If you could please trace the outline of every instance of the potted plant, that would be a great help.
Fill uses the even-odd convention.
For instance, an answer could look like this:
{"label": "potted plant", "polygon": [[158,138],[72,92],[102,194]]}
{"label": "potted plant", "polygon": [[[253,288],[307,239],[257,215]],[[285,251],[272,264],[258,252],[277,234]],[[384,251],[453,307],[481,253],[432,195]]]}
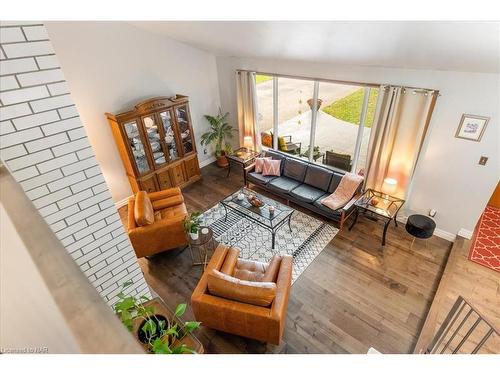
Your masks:
{"label": "potted plant", "polygon": [[197,240],[199,236],[199,230],[201,223],[201,213],[199,212],[193,212],[184,219],[184,227],[185,231],[189,234],[192,240]]}
{"label": "potted plant", "polygon": [[217,159],[217,165],[220,167],[228,167],[228,161],[225,155],[231,152],[231,145],[225,141],[229,138],[232,138],[234,129],[227,122],[228,111],[224,115],[219,107],[219,113],[215,116],[206,115],[204,116],[210,124],[210,130],[201,136],[201,144],[204,145],[215,143],[215,155]]}
{"label": "potted plant", "polygon": [[122,290],[118,295],[119,300],[114,304],[114,310],[127,329],[135,334],[136,338],[143,346],[147,352],[157,354],[172,354],[195,353],[197,352],[194,348],[187,345],[187,342],[194,346],[198,346],[198,351],[203,352],[201,344],[192,339],[187,340],[189,334],[200,326],[200,322],[189,321],[181,325],[175,320],[183,315],[186,309],[186,304],[179,304],[171,317],[167,312],[168,310],[159,303],[159,299],[151,300],[144,295],[138,298],[124,293],[124,289],[131,285],[133,282],[128,282],[123,285]]}

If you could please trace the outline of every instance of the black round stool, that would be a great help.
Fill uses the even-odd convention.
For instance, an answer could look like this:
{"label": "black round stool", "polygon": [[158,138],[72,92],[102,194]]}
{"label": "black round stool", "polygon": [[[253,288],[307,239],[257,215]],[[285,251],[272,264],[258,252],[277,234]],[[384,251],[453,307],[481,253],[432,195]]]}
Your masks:
{"label": "black round stool", "polygon": [[433,219],[427,216],[419,214],[409,215],[405,227],[406,231],[414,237],[410,248],[412,247],[415,240],[415,238],[426,239],[430,238],[433,234],[436,227],[436,225]]}

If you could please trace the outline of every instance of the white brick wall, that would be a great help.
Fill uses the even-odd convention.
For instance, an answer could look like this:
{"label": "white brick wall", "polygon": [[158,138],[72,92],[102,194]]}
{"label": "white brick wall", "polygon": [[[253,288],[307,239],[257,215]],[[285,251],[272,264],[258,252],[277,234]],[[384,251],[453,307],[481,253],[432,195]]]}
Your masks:
{"label": "white brick wall", "polygon": [[110,305],[116,301],[116,295],[125,281],[134,280],[132,293],[149,295],[149,290],[136,261],[134,253],[112,200],[73,102],[44,26],[34,23],[18,24],[1,22],[0,27],[0,55],[7,60],[0,60],[0,156],[56,235],[91,282]]}

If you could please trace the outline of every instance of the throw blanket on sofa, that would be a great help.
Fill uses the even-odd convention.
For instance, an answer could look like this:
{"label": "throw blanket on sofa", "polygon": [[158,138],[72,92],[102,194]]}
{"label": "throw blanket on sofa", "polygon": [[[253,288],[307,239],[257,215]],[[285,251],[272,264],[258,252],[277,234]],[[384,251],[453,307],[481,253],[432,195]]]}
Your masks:
{"label": "throw blanket on sofa", "polygon": [[350,173],[346,173],[342,178],[338,186],[334,192],[329,196],[321,200],[321,204],[322,204],[333,210],[336,210],[346,205],[353,196],[361,182],[364,180],[362,176]]}

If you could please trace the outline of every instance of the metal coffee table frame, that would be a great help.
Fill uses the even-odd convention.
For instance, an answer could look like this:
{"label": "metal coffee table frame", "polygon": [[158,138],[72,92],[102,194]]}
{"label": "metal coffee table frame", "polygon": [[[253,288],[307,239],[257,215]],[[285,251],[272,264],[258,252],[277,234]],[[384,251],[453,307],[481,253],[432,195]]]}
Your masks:
{"label": "metal coffee table frame", "polygon": [[[225,210],[224,222],[227,220],[228,209],[239,214],[264,228],[270,230],[272,237],[272,243],[271,248],[275,249],[275,236],[277,231],[287,222],[289,229],[292,233],[291,222],[291,218],[294,211],[292,208],[266,197],[247,188],[243,188],[226,197],[220,202]],[[251,205],[246,198],[250,193],[256,196],[264,202],[264,206],[258,208]],[[245,198],[240,202],[236,197],[241,193],[245,194]],[[275,213],[271,215],[268,208],[271,205],[275,207]],[[267,211],[267,216],[262,215]],[[260,220],[268,221],[269,223],[264,222]]]}

